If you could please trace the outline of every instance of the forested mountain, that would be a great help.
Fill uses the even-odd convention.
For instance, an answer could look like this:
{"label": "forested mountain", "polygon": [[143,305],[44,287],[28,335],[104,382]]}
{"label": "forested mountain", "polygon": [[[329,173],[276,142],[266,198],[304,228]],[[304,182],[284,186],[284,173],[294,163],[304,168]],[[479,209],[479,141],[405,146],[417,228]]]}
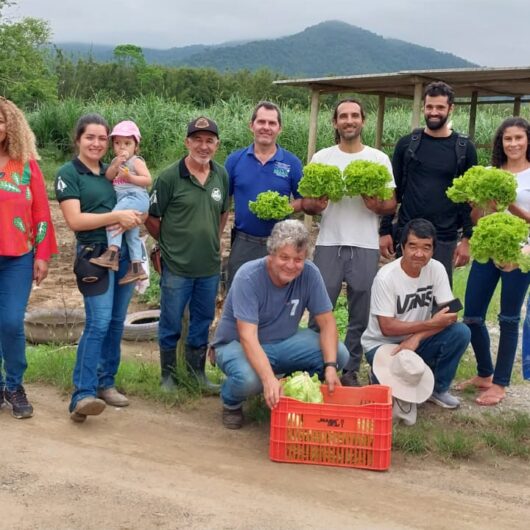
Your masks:
{"label": "forested mountain", "polygon": [[[227,43],[215,46],[195,45],[165,50],[143,49],[145,59],[149,63],[180,66],[211,67],[221,71],[233,71],[243,69],[254,70],[265,68],[291,76],[317,76],[388,72],[404,70],[471,67],[475,64],[452,54],[394,39],[387,39],[364,29],[337,21],[329,21],[307,28],[299,33],[282,38],[238,43]],[[70,44],[56,44],[68,54],[85,56],[90,52],[95,60],[112,60],[112,47]]]}

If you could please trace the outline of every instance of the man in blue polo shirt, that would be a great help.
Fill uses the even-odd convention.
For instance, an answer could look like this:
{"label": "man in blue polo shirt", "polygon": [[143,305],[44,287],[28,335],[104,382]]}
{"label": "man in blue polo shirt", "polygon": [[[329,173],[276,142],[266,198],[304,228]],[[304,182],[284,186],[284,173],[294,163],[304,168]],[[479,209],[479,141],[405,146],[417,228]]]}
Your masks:
{"label": "man in blue polo shirt", "polygon": [[248,261],[267,256],[266,241],[277,220],[262,220],[250,211],[248,205],[249,201],[255,201],[258,194],[267,191],[277,191],[281,195],[294,197],[291,204],[296,212],[301,210],[301,197],[297,190],[299,181],[302,175],[302,165],[300,160],[293,154],[279,146],[275,141],[282,130],[280,109],[272,102],[262,101],[257,104],[251,117],[250,128],[254,136],[254,142],[249,146],[231,153],[226,160],[225,166],[229,176],[229,194],[234,197],[235,220],[232,235],[232,243],[228,266],[228,287],[231,285],[233,278],[239,267]]}

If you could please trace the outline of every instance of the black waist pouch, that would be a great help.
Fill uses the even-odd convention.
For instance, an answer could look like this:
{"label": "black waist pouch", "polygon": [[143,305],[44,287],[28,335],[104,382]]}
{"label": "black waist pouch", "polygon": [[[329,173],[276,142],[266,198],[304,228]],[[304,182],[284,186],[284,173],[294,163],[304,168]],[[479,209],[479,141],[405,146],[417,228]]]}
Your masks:
{"label": "black waist pouch", "polygon": [[74,265],[74,272],[76,277],[78,288],[83,296],[95,296],[103,294],[108,290],[109,282],[109,269],[97,265],[90,262],[90,259],[98,257],[106,250],[106,246],[102,244],[87,244],[79,247],[77,256]]}

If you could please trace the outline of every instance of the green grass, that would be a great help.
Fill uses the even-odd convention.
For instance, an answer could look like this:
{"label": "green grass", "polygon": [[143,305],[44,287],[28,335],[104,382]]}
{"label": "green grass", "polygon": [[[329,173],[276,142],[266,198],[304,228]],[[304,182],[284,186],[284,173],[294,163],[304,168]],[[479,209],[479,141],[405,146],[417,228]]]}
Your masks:
{"label": "green grass", "polygon": [[[196,379],[188,374],[182,362],[178,364],[176,375],[178,383],[175,392],[169,393],[160,390],[160,368],[157,364],[135,360],[122,359],[116,379],[116,386],[126,394],[170,405],[182,405],[190,403],[203,395],[202,391]],[[28,368],[25,374],[25,381],[29,383],[41,383],[50,384],[67,394],[73,390],[72,379],[72,374],[75,362],[75,347],[67,346],[41,345],[27,348]],[[220,377],[219,369],[211,369],[211,381],[218,381]]]}
{"label": "green grass", "polygon": [[444,459],[468,459],[476,452],[476,444],[475,437],[473,432],[452,431],[448,432],[444,430],[436,433],[434,437],[434,446],[438,455]]}
{"label": "green grass", "polygon": [[[184,141],[186,123],[201,113],[218,121],[221,143],[216,159],[222,163],[230,152],[250,143],[252,139],[248,124],[254,104],[235,96],[226,101],[220,100],[206,109],[153,96],[127,102],[101,96],[85,102],[72,98],[52,103],[41,104],[27,115],[37,138],[46,180],[51,182],[59,165],[73,156],[74,149],[72,135],[76,121],[82,115],[89,112],[98,112],[106,118],[111,126],[121,120],[130,119],[136,121],[142,133],[141,151],[153,175],[185,153]],[[296,106],[282,106],[282,120],[283,128],[279,141],[283,147],[295,153],[302,161],[306,161],[309,124],[309,110]],[[393,105],[388,107],[385,116],[383,143],[383,150],[390,155],[397,140],[410,131],[411,108],[407,105]],[[497,105],[481,108],[477,118],[476,143],[490,143],[497,125],[512,112],[508,106]],[[318,120],[317,150],[334,143],[330,109],[322,105]],[[376,109],[369,107],[367,111],[366,124],[363,133],[363,142],[373,146],[375,139]],[[453,125],[456,130],[466,133],[468,124],[468,107],[456,108],[453,117]],[[489,164],[489,149],[479,149],[479,163]]]}
{"label": "green grass", "polygon": [[501,414],[485,413],[478,415],[470,415],[460,411],[452,412],[440,411],[429,405],[420,407],[416,424],[412,426],[395,425],[393,432],[393,448],[405,454],[420,456],[431,455],[443,461],[460,460],[486,460],[492,456],[500,455],[520,458],[524,460],[530,460],[530,415],[522,412],[505,411]]}
{"label": "green grass", "polygon": [[394,449],[396,449],[405,454],[420,456],[425,454],[428,452],[428,448],[426,436],[422,429],[419,428],[413,429],[406,427],[395,427],[393,433],[393,439],[392,444]]}

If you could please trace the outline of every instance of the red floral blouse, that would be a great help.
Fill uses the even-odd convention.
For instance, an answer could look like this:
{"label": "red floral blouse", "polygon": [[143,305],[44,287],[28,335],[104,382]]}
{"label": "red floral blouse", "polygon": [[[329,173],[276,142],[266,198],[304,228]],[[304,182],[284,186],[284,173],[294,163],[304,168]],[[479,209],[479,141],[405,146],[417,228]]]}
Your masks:
{"label": "red floral blouse", "polygon": [[52,254],[57,254],[57,245],[48,202],[43,176],[37,162],[32,160],[25,164],[11,159],[0,173],[0,256],[22,256],[35,248],[35,258],[48,261]]}

